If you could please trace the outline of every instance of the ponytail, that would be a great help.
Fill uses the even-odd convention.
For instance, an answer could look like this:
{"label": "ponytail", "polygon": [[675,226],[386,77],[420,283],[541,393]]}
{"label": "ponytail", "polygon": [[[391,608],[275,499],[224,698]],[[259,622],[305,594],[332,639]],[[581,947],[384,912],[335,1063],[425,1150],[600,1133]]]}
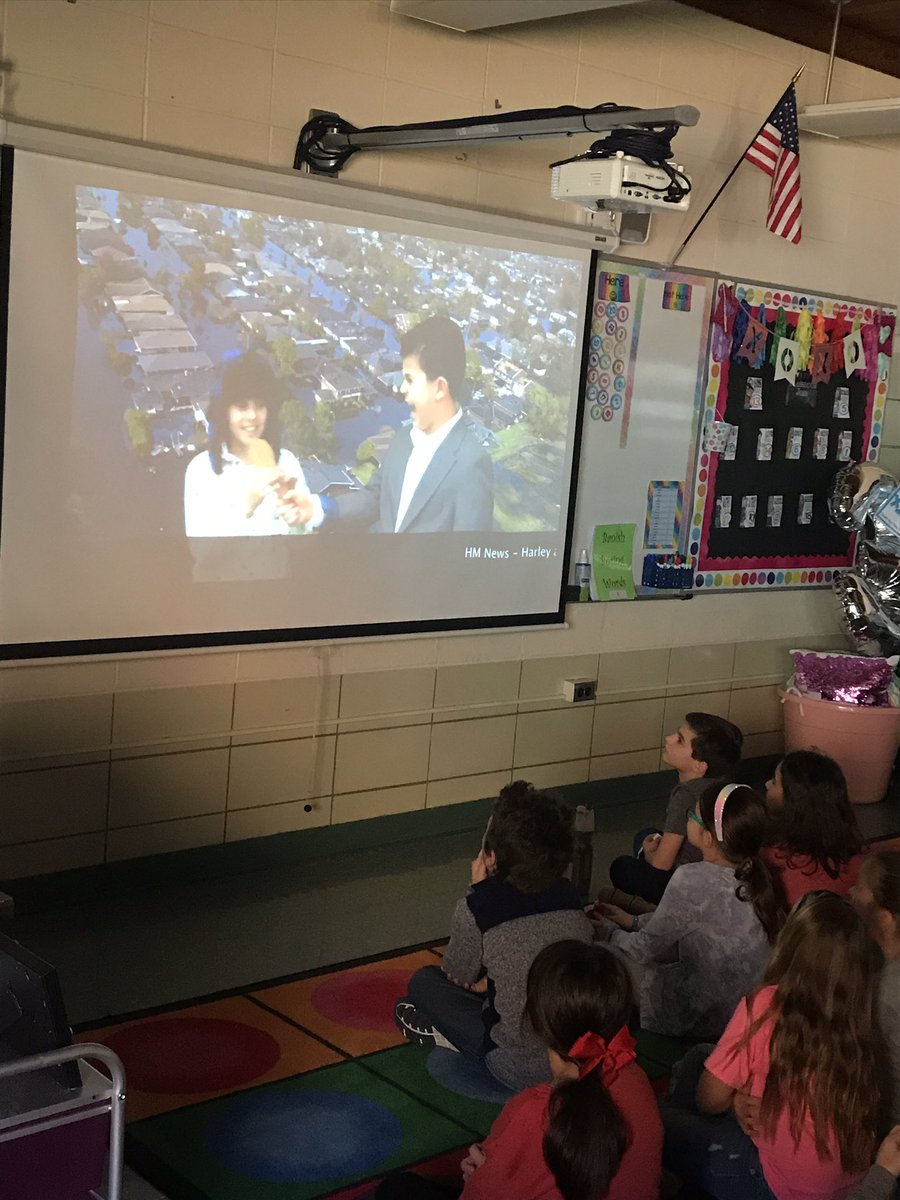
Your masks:
{"label": "ponytail", "polygon": [[734,871],[739,885],[736,890],[737,899],[750,902],[765,931],[770,945],[774,944],[776,938],[784,922],[784,910],[776,892],[771,874],[767,866],[759,856],[747,856]]}
{"label": "ponytail", "polygon": [[[784,921],[784,907],[778,897],[769,869],[760,857],[767,821],[767,813],[763,801],[751,788],[741,785],[731,785],[723,789],[713,786],[703,793],[699,802],[700,815],[705,828],[715,837],[721,852],[732,866],[738,883],[735,895],[739,900],[750,903],[764,929],[769,943],[773,944]],[[717,804],[720,796],[725,798]]]}
{"label": "ponytail", "polygon": [[627,1127],[621,1113],[603,1082],[601,1072],[593,1071],[579,1079],[560,1083],[554,1088],[549,1105],[549,1123],[543,1142],[544,1158],[554,1176],[559,1190],[565,1200],[595,1200],[606,1195],[618,1170],[628,1144]]}
{"label": "ponytail", "polygon": [[594,1200],[607,1194],[630,1141],[628,1127],[608,1089],[616,1076],[634,1060],[634,1042],[626,1027],[634,1001],[630,978],[623,961],[604,946],[569,940],[548,945],[537,955],[528,974],[525,1019],[541,1043],[567,1062],[579,1065],[579,1077],[556,1082],[548,1106],[548,1125],[543,1142],[543,1154],[564,1200]]}

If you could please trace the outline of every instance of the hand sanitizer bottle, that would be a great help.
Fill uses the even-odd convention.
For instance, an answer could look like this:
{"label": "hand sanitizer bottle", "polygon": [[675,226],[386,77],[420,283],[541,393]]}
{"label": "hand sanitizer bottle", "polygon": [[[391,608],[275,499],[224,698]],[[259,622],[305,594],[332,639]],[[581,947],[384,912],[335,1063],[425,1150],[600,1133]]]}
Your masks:
{"label": "hand sanitizer bottle", "polygon": [[590,601],[590,593],[591,565],[588,549],[581,549],[574,573],[575,584],[579,589],[579,601]]}

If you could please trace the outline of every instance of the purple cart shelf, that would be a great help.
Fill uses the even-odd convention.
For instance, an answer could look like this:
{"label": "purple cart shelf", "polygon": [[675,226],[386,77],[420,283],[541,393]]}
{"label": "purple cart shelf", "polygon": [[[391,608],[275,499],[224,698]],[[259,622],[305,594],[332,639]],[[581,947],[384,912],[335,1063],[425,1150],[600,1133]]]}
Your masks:
{"label": "purple cart shelf", "polygon": [[[22,1200],[103,1200],[102,1182],[107,1171],[106,1200],[121,1200],[123,1152],[125,1081],[121,1060],[105,1046],[84,1044],[0,1064],[0,1175],[2,1195]],[[63,1088],[49,1069],[71,1061],[77,1062],[81,1083],[80,1088]],[[88,1060],[102,1061],[110,1076],[97,1071]]]}

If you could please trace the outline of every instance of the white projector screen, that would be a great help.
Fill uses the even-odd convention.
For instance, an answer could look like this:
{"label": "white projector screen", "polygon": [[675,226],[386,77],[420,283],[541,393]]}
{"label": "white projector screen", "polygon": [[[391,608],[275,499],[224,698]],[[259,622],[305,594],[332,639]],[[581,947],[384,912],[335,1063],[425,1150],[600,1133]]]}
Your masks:
{"label": "white projector screen", "polygon": [[[241,173],[241,188],[6,148],[2,181],[10,247],[0,574],[0,618],[4,658],[536,623],[562,616],[591,251],[446,225],[264,194],[265,172]],[[246,175],[259,175],[259,192],[247,189]]]}

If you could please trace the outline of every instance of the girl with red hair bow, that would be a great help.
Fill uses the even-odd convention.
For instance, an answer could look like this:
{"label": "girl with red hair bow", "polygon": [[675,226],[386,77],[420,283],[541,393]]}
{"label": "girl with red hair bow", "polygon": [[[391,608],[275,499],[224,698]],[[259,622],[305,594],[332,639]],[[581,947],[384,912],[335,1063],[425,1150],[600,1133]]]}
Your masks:
{"label": "girl with red hair bow", "polygon": [[634,1001],[629,976],[623,961],[604,947],[571,940],[549,945],[536,956],[528,975],[525,1017],[547,1050],[554,1082],[526,1089],[507,1102],[483,1144],[472,1146],[462,1165],[463,1188],[447,1186],[409,1174],[386,1180],[376,1193],[379,1200],[428,1200],[459,1195],[468,1200],[657,1200],[661,1170],[662,1128],[657,1104],[648,1079],[635,1060],[634,1041],[626,1025]]}

